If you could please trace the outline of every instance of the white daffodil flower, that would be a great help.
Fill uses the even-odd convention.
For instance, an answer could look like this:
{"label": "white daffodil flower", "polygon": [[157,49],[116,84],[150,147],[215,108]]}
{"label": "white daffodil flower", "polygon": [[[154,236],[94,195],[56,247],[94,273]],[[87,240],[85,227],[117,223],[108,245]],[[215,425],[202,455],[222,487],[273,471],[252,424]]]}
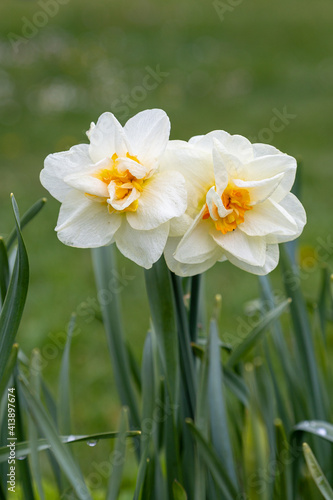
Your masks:
{"label": "white daffodil flower", "polygon": [[87,134],[91,143],[74,146],[69,151],[48,155],[40,177],[42,185],[62,204],[56,229],[59,239],[67,245],[84,248],[104,246],[114,242],[124,255],[145,268],[149,268],[162,256],[169,233],[171,220],[184,214],[187,204],[187,196],[184,177],[170,165],[160,166],[160,159],[168,143],[170,130],[169,118],[164,111],[156,109],[141,112],[131,118],[123,128],[112,113],[103,113],[96,124],[92,124]]}
{"label": "white daffodil flower", "polygon": [[203,136],[193,137],[188,143],[181,141],[170,141],[163,159],[163,163],[176,165],[186,179],[188,194],[188,207],[185,215],[175,221],[165,252],[165,256],[170,269],[181,276],[190,276],[203,272],[219,261],[228,260],[239,268],[258,275],[264,275],[276,268],[279,257],[278,243],[293,240],[300,235],[306,222],[306,216],[303,206],[290,191],[295,178],[297,164],[295,159],[266,144],[252,144],[244,137],[237,135],[231,135],[223,131],[215,131]]}

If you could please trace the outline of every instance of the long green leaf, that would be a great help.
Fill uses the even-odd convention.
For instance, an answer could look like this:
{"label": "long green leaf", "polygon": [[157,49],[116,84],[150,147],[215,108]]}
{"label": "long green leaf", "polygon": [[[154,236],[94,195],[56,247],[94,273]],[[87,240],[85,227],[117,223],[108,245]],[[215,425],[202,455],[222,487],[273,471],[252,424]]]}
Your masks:
{"label": "long green leaf", "polygon": [[3,303],[4,302],[7,290],[9,281],[9,267],[7,251],[6,246],[4,242],[2,237],[0,237],[0,310]]}
{"label": "long green leaf", "polygon": [[212,444],[219,458],[223,462],[227,472],[235,488],[236,488],[237,480],[233,455],[228,427],[227,411],[225,402],[223,378],[223,371],[221,367],[221,362],[217,324],[215,320],[211,320],[210,328],[209,351],[208,382],[208,394]]}
{"label": "long green leaf", "polygon": [[18,344],[13,344],[11,352],[7,362],[3,376],[0,383],[0,400],[6,388],[15,367],[18,353]]}
{"label": "long green leaf", "polygon": [[182,381],[184,385],[187,402],[187,406],[189,410],[189,416],[194,419],[194,415],[196,406],[196,388],[197,384],[195,368],[195,360],[192,352],[188,318],[184,303],[183,291],[181,278],[173,273],[171,273],[171,278],[172,282],[176,308],[179,345],[180,351],[180,364]]}
{"label": "long green leaf", "polygon": [[311,420],[313,421],[304,421],[299,423],[293,427],[293,433],[302,432],[306,432],[314,435],[328,441],[333,442],[333,424],[323,421]]}
{"label": "long green leaf", "polygon": [[116,439],[115,447],[114,451],[116,459],[113,464],[112,472],[111,473],[108,486],[108,490],[106,500],[117,500],[119,494],[123,470],[125,464],[126,446],[126,441],[127,433],[129,428],[128,415],[128,409],[123,407],[118,431],[118,435]]}
{"label": "long green leaf", "polygon": [[176,480],[173,483],[173,492],[174,500],[187,500],[187,498],[188,498],[185,490],[181,484]]}
{"label": "long green leaf", "polygon": [[190,419],[186,419],[186,422],[190,429],[196,441],[201,456],[210,471],[211,474],[222,495],[223,500],[235,500],[237,497],[237,491],[232,483],[228,474],[219,460],[215,452]]}
{"label": "long green leaf", "polygon": [[[60,441],[64,444],[71,444],[81,442],[96,441],[106,439],[116,439],[120,434],[116,431],[114,432],[95,433],[93,434],[79,435],[59,436]],[[31,453],[30,445],[28,441],[18,442],[16,446],[16,457],[19,458],[27,456]],[[38,451],[50,450],[51,445],[47,439],[43,438],[38,440]],[[0,447],[0,463],[7,461],[8,457],[8,447]],[[141,430],[135,431],[128,431],[126,434],[127,438],[131,437],[135,438],[141,435]]]}
{"label": "long green leaf", "polygon": [[310,401],[309,407],[310,417],[321,419],[326,419],[326,413],[323,400],[322,388],[317,365],[314,348],[312,334],[309,322],[305,301],[300,288],[300,279],[292,264],[285,246],[281,244],[281,260],[283,271],[283,278],[285,287],[287,294],[292,300],[292,305],[290,309],[294,330],[297,347],[296,350],[302,373],[298,375],[303,379],[309,395]]}
{"label": "long green leaf", "polygon": [[70,434],[71,430],[70,394],[70,378],[69,374],[70,358],[70,350],[73,331],[75,326],[76,316],[73,314],[69,323],[67,333],[67,337],[62,357],[60,371],[58,389],[59,398],[58,413],[58,422],[59,432],[62,434]]}
{"label": "long green leaf", "polygon": [[51,445],[51,449],[64,473],[75,490],[77,497],[81,500],[91,500],[91,496],[82,476],[81,472],[70,453],[63,444],[53,423],[40,401],[30,389],[26,381],[20,377],[21,387],[28,407],[31,414]]}
{"label": "long green leaf", "polygon": [[[46,198],[41,198],[43,199],[38,200],[34,205],[27,210],[22,217],[21,220],[20,226],[21,230],[37,215],[44,206],[46,202]],[[7,250],[9,251],[11,247],[14,243],[17,237],[17,232],[14,228],[13,230],[10,234],[7,241]]]}
{"label": "long green leaf", "polygon": [[333,490],[325,476],[311,449],[307,443],[303,443],[303,451],[306,462],[311,475],[313,479],[319,490],[325,499],[326,500],[333,500]]}
{"label": "long green leaf", "polygon": [[172,285],[169,272],[163,257],[156,262],[151,269],[145,270],[145,276],[146,286],[149,302],[152,321],[157,340],[160,356],[163,364],[163,368],[172,403],[178,402],[179,386],[179,353],[177,333],[177,327],[175,311],[175,305],[172,290]]}
{"label": "long green leaf", "polygon": [[254,346],[258,342],[262,335],[266,332],[268,327],[280,316],[285,309],[290,303],[290,299],[287,299],[280,304],[274,309],[268,312],[261,320],[258,325],[253,328],[253,329],[243,341],[232,353],[228,360],[227,365],[228,367],[232,367],[242,359]]}
{"label": "long green leaf", "polygon": [[117,390],[123,407],[128,405],[130,412],[130,416],[131,428],[139,428],[140,424],[140,419],[137,401],[132,381],[127,351],[126,347],[121,319],[119,297],[117,291],[113,285],[115,278],[114,272],[116,269],[114,244],[108,247],[104,247],[93,249],[92,253],[97,289],[99,294],[106,293],[110,300],[100,300],[104,326],[106,331],[109,349],[112,362]]}
{"label": "long green leaf", "polygon": [[9,286],[1,312],[0,319],[0,381],[3,375],[21,319],[26,299],[29,279],[29,270],[28,257],[22,237],[19,222],[19,217],[18,208],[14,197],[12,194],[12,202],[15,220],[18,243],[18,249],[14,267]]}

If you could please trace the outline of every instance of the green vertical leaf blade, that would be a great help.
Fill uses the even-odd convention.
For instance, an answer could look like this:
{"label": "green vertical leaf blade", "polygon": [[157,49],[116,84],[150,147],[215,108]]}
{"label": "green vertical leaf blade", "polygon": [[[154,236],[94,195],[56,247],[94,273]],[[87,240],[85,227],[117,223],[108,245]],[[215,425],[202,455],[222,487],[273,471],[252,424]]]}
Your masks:
{"label": "green vertical leaf blade", "polygon": [[99,293],[108,292],[109,301],[100,301],[104,325],[107,336],[108,344],[114,372],[116,386],[122,405],[129,407],[131,428],[140,428],[140,419],[137,400],[132,382],[131,374],[127,351],[125,342],[120,310],[120,306],[118,294],[113,285],[116,275],[115,252],[114,245],[93,249],[92,253],[97,289]]}
{"label": "green vertical leaf blade", "polygon": [[106,500],[117,500],[119,495],[122,476],[123,470],[125,464],[126,446],[126,441],[127,433],[129,428],[128,413],[128,409],[123,407],[122,411],[118,430],[118,434],[115,445],[114,451],[114,455],[116,459],[113,464],[111,475],[109,480],[108,489]]}
{"label": "green vertical leaf blade", "polygon": [[311,475],[313,479],[319,490],[325,499],[326,500],[333,500],[333,490],[330,485],[324,474],[311,449],[307,443],[303,443],[303,451],[306,462]]}
{"label": "green vertical leaf blade", "polygon": [[19,222],[19,217],[18,208],[14,196],[12,196],[12,202],[15,220],[18,243],[18,248],[13,271],[8,289],[0,316],[0,380],[2,378],[15,338],[22,316],[27,294],[29,278],[29,266],[27,252],[22,237]]}
{"label": "green vertical leaf blade", "polygon": [[211,437],[213,446],[219,458],[224,464],[228,474],[234,486],[236,487],[237,481],[233,454],[230,439],[230,434],[228,428],[227,412],[224,395],[223,376],[223,371],[221,367],[221,361],[219,344],[219,340],[216,321],[212,320],[210,326],[209,351],[208,386],[209,412],[211,428]]}
{"label": "green vertical leaf blade", "polygon": [[151,269],[145,270],[145,279],[152,320],[165,375],[170,396],[171,402],[174,403],[178,400],[179,386],[179,353],[177,333],[177,327],[175,311],[175,305],[172,290],[172,285],[169,271],[163,257],[156,262]]}

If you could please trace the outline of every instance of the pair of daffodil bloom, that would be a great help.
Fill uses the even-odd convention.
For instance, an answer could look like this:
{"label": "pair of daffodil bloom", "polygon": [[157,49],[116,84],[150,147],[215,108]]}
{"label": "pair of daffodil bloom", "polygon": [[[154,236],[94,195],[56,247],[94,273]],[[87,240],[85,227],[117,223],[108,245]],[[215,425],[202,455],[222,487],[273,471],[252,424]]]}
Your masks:
{"label": "pair of daffodil bloom", "polygon": [[123,254],[141,266],[149,268],[164,254],[169,268],[178,275],[189,276],[203,272],[219,261],[229,260],[233,264],[251,273],[265,275],[277,266],[279,255],[278,243],[294,240],[300,235],[306,222],[306,215],[302,205],[290,191],[295,179],[297,163],[295,159],[266,144],[251,144],[246,138],[239,135],[231,135],[224,131],[214,131],[202,136],[196,136],[187,141],[169,140],[170,120],[163,110],[153,109],[138,113],[122,127],[112,113],[103,113],[87,133],[90,143],[78,145],[65,152],[52,154],[47,157],[41,175],[42,185],[62,204],[56,229],[59,239],[67,245],[84,248],[105,246],[114,242]]}

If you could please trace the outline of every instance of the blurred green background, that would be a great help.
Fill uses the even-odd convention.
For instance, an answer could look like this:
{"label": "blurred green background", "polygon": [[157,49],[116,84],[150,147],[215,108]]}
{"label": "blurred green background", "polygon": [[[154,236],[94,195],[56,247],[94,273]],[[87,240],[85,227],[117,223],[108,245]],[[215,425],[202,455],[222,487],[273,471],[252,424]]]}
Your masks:
{"label": "blurred green background", "polygon": [[[308,223],[300,240],[299,257],[303,284],[310,301],[314,292],[322,263],[331,259],[332,249],[332,102],[333,68],[332,39],[333,7],[331,0],[282,0],[278,2],[259,0],[229,0],[216,2],[180,0],[157,1],[55,0],[46,1],[2,0],[0,7],[0,169],[0,233],[7,235],[13,226],[9,193],[14,192],[22,213],[40,197],[48,195],[38,181],[44,158],[50,153],[65,150],[75,144],[88,141],[84,133],[103,111],[113,111],[122,123],[141,109],[160,107],[168,113],[172,125],[171,138],[185,139],[217,128],[244,135],[254,142],[267,142],[302,160],[302,200],[308,215]],[[96,295],[89,251],[65,247],[58,241],[54,230],[60,205],[49,196],[47,206],[24,233],[31,264],[31,285],[19,339],[21,347],[28,353],[38,346],[47,359],[44,374],[54,387],[63,347],[54,349],[55,339],[61,339],[72,311],[77,311],[80,334],[75,337],[72,352],[72,365],[74,429],[76,433],[114,429],[119,411],[102,325],[96,320],[91,321],[81,304],[94,304]],[[209,312],[212,308],[215,294],[221,292],[223,301],[221,325],[222,336],[236,343],[245,304],[257,297],[257,278],[224,263],[207,272],[206,291]],[[133,279],[125,278],[121,297],[128,340],[139,360],[149,320],[142,270],[120,256],[120,272]],[[328,241],[325,258],[317,254],[318,238]],[[272,276],[277,295],[282,294],[278,270]],[[102,457],[101,447],[88,451]]]}

